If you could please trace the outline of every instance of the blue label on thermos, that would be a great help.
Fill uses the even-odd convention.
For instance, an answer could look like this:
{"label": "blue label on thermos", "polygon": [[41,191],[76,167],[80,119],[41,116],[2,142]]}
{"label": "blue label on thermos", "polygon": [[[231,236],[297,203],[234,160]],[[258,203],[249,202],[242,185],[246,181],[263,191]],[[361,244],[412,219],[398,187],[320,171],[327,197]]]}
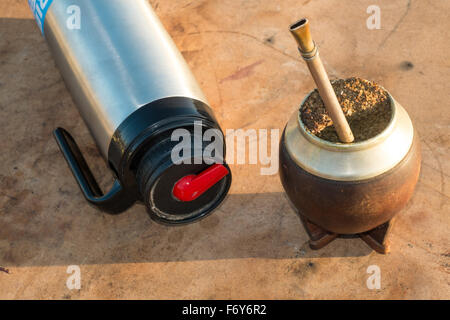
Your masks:
{"label": "blue label on thermos", "polygon": [[34,15],[38,25],[42,33],[43,35],[44,33],[44,23],[46,14],[49,8],[53,1],[54,0],[28,0],[29,5]]}

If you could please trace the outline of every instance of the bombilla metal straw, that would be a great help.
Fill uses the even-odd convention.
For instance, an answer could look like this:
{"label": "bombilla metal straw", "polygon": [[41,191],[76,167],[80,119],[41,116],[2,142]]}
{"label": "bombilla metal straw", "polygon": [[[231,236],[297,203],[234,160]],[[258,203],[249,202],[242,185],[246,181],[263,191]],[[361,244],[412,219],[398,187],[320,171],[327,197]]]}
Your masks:
{"label": "bombilla metal straw", "polygon": [[299,46],[299,51],[306,62],[313,78],[317,86],[319,94],[323,101],[328,113],[332,120],[340,141],[346,143],[350,143],[354,141],[354,137],[350,127],[339,103],[322,62],[319,56],[318,49],[311,36],[308,20],[304,18],[290,26],[290,31]]}

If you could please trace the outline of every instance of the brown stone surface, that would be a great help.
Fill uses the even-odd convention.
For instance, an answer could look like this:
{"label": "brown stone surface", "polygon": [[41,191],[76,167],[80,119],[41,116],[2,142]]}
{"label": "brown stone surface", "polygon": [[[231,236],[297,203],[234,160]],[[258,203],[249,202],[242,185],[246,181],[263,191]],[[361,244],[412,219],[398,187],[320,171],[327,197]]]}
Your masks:
{"label": "brown stone surface", "polygon": [[[176,228],[157,225],[149,219],[143,207],[137,206],[119,216],[109,216],[97,211],[86,204],[51,135],[55,126],[63,126],[74,134],[103,187],[111,184],[111,177],[70,97],[24,1],[1,0],[0,8],[0,253],[0,298],[269,298],[450,298],[450,178],[450,115],[448,111],[450,74],[449,2],[429,0],[377,1],[381,8],[381,30],[368,30],[366,9],[374,1],[323,1],[203,0],[151,1],[162,20],[190,65],[209,99],[223,128],[282,128],[302,99],[314,86],[288,30],[288,25],[303,15],[309,18],[330,78],[360,77],[380,83],[408,110],[421,137],[423,164],[420,180],[412,201],[398,216],[392,235],[391,253],[385,256],[374,253],[359,239],[338,239],[320,251],[309,250],[306,232],[284,196],[278,176],[260,176],[260,165],[233,165],[234,179],[229,197],[216,213],[199,223]],[[82,274],[82,290],[69,290],[66,286],[68,265],[80,265]],[[381,270],[381,290],[369,290],[366,285],[369,265],[378,265]]]}

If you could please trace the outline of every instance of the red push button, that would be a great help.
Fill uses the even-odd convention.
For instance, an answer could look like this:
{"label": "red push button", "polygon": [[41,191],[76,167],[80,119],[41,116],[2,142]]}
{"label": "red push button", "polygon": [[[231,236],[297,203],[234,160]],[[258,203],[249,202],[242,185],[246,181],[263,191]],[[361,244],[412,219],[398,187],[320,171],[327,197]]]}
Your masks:
{"label": "red push button", "polygon": [[208,168],[204,171],[197,175],[189,175],[184,177],[177,182],[174,187],[173,192],[174,197],[181,201],[185,202],[192,201],[196,199],[222,179],[229,173],[228,169],[224,166],[220,164],[214,164]]}

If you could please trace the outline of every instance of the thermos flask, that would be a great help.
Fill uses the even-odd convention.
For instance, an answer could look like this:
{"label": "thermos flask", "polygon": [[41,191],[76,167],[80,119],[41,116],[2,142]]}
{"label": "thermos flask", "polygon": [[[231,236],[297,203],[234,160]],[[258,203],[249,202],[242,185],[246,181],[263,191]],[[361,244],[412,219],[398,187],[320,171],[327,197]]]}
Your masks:
{"label": "thermos flask", "polygon": [[[82,117],[115,178],[112,188],[106,193],[102,192],[74,140],[66,130],[58,127],[53,134],[87,202],[104,211],[113,214],[122,212],[137,202],[144,203],[150,216],[159,223],[178,224],[192,222],[209,214],[224,200],[231,183],[231,172],[223,159],[225,145],[222,132],[205,97],[183,58],[151,7],[146,0],[29,0],[29,4],[65,82]],[[173,162],[173,150],[180,142],[173,139],[173,132],[178,129],[189,134],[191,149],[186,152],[180,152],[181,161]],[[203,137],[203,133],[209,129],[216,133],[213,139],[222,140],[222,150],[209,157],[205,156],[208,143]]]}

